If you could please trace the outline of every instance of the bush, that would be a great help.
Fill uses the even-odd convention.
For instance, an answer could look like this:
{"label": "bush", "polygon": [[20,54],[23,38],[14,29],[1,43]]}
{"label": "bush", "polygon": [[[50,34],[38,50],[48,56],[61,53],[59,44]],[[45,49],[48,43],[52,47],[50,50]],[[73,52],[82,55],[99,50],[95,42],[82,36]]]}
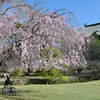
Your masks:
{"label": "bush", "polygon": [[38,76],[42,76],[47,79],[47,81],[46,79],[44,83],[49,84],[53,84],[57,83],[55,84],[62,83],[68,83],[69,81],[67,77],[68,76],[64,76],[60,73],[62,72],[56,69],[52,69],[54,68],[50,69],[49,71],[46,71],[46,69],[42,69],[40,72],[39,68],[36,72],[37,77]]}
{"label": "bush", "polygon": [[39,70],[39,68],[36,72],[36,76],[51,77],[60,76],[61,76],[61,71],[60,71],[56,69],[53,69],[53,68],[48,71],[45,69]]}
{"label": "bush", "polygon": [[55,83],[55,80],[57,76],[60,76],[60,72],[56,69],[51,69],[48,71],[46,71],[46,69],[39,70],[39,68],[36,72],[36,76],[42,76],[43,78],[47,78],[47,81],[46,79],[44,83],[48,84],[52,84]]}
{"label": "bush", "polygon": [[46,69],[39,70],[39,68],[36,72],[36,76],[40,76],[47,77],[48,75],[48,71],[47,73]]}
{"label": "bush", "polygon": [[79,81],[77,76],[67,76],[68,80],[69,78],[69,83],[78,83]]}
{"label": "bush", "polygon": [[69,83],[69,78],[68,80],[67,76],[61,76],[61,82],[64,83]]}
{"label": "bush", "polygon": [[65,83],[69,83],[69,78],[68,80],[67,76],[64,76],[62,75],[58,77],[51,77],[51,78],[48,84],[58,84]]}
{"label": "bush", "polygon": [[61,75],[61,71],[60,71],[56,69],[50,69],[48,73],[49,76],[53,77],[60,76]]}
{"label": "bush", "polygon": [[12,76],[17,77],[17,76],[20,77],[22,76],[23,70],[15,70],[17,71],[13,71],[11,74]]}
{"label": "bush", "polygon": [[78,78],[79,82],[88,82],[89,80],[83,77],[80,77]]}

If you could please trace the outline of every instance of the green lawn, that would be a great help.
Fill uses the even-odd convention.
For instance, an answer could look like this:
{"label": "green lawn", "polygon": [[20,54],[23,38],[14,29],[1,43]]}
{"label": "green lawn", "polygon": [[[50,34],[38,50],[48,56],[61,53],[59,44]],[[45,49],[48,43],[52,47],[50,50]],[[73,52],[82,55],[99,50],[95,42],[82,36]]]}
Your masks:
{"label": "green lawn", "polygon": [[[12,95],[7,96],[2,93],[2,91],[0,91],[0,100],[100,100],[100,81],[95,81],[91,82],[81,83],[76,83],[62,84],[46,85],[36,85],[38,84],[34,85],[36,84],[32,85],[29,85],[15,86],[17,90],[17,95],[15,96],[10,96]],[[1,90],[3,86],[0,86],[0,90]]]}

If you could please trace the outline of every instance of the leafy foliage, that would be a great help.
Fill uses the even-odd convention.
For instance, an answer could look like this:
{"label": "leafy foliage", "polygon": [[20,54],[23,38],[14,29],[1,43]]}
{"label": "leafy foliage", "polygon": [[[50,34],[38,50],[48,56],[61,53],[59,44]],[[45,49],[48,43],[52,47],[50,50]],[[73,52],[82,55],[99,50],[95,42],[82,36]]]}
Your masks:
{"label": "leafy foliage", "polygon": [[45,80],[47,84],[54,84],[57,83],[55,84],[62,83],[68,83],[69,81],[67,77],[68,76],[64,76],[60,73],[62,72],[56,69],[51,69],[48,71],[47,71],[44,69],[40,70],[42,71],[38,70],[36,71],[36,75],[39,76],[45,77],[43,78],[45,79],[46,78],[48,80]]}
{"label": "leafy foliage", "polygon": [[25,26],[26,25],[16,22],[14,27],[18,29],[20,28],[24,28]]}
{"label": "leafy foliage", "polygon": [[87,65],[86,69],[84,70],[84,74],[90,75],[90,78],[91,80],[98,79],[100,78],[100,74],[99,76],[100,70],[99,72],[100,68],[100,41],[98,36],[96,32],[94,32],[94,34],[93,32],[91,36],[92,38],[92,39],[87,47],[88,49],[84,54],[88,64]]}
{"label": "leafy foliage", "polygon": [[91,34],[93,35],[92,36],[98,41],[99,41],[99,38],[96,32],[95,32]]}
{"label": "leafy foliage", "polygon": [[21,77],[22,76],[23,70],[15,70],[17,71],[12,71],[11,75],[15,77],[18,77],[16,76]]}
{"label": "leafy foliage", "polygon": [[50,46],[48,49],[47,47],[42,50],[41,52],[46,58],[50,58],[50,55],[51,53],[54,58],[61,58],[62,57],[62,53],[61,52],[58,48]]}
{"label": "leafy foliage", "polygon": [[67,76],[63,76],[62,74],[61,79],[61,83],[69,83],[69,78],[68,80]]}
{"label": "leafy foliage", "polygon": [[38,76],[49,77],[53,77],[60,76],[61,75],[59,70],[55,69],[51,69],[48,71],[45,69],[39,70],[39,68],[36,72],[37,77]]}

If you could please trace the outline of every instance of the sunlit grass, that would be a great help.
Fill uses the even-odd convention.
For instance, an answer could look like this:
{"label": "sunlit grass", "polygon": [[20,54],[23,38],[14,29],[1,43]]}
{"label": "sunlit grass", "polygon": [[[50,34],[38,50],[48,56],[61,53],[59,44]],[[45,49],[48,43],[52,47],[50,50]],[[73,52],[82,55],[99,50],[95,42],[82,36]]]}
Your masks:
{"label": "sunlit grass", "polygon": [[[17,95],[15,96],[11,96],[13,95],[6,96],[0,91],[0,96],[0,100],[100,100],[100,81],[95,81],[91,82],[81,83],[77,83],[61,84],[45,85],[33,84],[35,85],[25,85],[15,86],[17,91]],[[0,86],[0,90],[2,89],[3,86]]]}

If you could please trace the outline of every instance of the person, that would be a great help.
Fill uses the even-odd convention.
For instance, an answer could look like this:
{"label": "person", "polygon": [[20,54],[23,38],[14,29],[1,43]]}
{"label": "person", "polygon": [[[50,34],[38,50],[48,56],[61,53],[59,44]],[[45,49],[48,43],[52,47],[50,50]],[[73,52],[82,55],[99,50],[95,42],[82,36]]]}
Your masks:
{"label": "person", "polygon": [[9,88],[10,80],[10,76],[7,71],[4,75],[5,77],[5,91],[6,95],[9,95]]}

